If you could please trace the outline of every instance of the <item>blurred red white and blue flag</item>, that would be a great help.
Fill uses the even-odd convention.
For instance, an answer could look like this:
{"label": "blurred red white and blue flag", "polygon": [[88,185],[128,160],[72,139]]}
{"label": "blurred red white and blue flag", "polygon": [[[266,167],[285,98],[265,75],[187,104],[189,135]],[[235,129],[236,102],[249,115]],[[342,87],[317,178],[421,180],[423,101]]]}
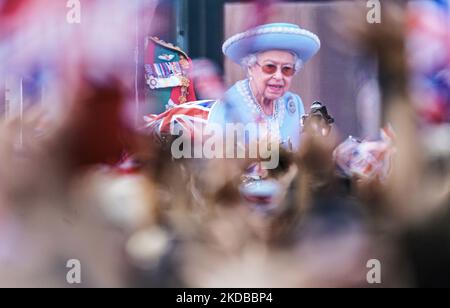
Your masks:
{"label": "blurred red white and blue flag", "polygon": [[413,95],[418,104],[418,109],[421,116],[425,123],[434,124],[450,123],[450,0],[428,0],[424,1],[415,1],[410,3],[408,14],[408,28],[409,32],[408,41],[408,51],[409,59],[412,70],[412,81],[411,86]]}

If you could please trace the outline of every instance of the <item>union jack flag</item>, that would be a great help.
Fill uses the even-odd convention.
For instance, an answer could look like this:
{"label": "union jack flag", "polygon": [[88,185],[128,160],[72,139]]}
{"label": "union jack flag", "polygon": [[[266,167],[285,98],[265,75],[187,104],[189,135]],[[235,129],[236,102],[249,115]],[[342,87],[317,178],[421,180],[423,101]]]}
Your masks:
{"label": "union jack flag", "polygon": [[437,124],[445,122],[450,122],[450,0],[430,0],[428,1],[419,1],[411,3],[408,16],[409,34],[408,42],[414,89],[414,94],[418,99],[419,104],[418,108],[424,122]]}
{"label": "union jack flag", "polygon": [[158,115],[151,114],[144,117],[146,123],[146,127],[150,129],[155,133],[160,136],[164,134],[170,134],[175,127],[180,127],[184,132],[188,132],[193,137],[197,128],[200,127],[208,122],[212,108],[217,101],[215,100],[202,100],[200,101],[188,102],[174,107]]}

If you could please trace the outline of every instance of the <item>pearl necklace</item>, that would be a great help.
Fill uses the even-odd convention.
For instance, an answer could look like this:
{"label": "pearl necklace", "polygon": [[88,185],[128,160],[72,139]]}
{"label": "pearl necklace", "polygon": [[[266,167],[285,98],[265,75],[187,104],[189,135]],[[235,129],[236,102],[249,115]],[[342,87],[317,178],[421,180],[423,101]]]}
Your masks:
{"label": "pearl necklace", "polygon": [[253,113],[256,119],[262,117],[268,122],[272,125],[274,124],[278,127],[278,131],[281,128],[284,120],[285,112],[285,107],[283,103],[283,99],[280,98],[274,102],[274,111],[272,117],[265,114],[261,106],[260,106],[251,90],[248,79],[238,82],[238,90],[241,95],[244,99],[247,105]]}

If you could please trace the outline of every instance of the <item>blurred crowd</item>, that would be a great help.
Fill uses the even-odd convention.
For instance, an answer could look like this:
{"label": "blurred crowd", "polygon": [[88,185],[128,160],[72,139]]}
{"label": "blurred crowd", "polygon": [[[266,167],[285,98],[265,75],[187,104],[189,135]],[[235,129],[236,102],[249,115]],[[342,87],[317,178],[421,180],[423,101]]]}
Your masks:
{"label": "blurred crowd", "polygon": [[[67,8],[49,0],[0,0],[0,66],[1,90],[6,83],[19,80],[23,86],[28,77],[39,81],[40,90],[31,96],[34,102],[21,104],[20,111],[7,111],[0,122],[0,287],[67,287],[68,259],[80,260],[82,287],[393,287],[450,286],[450,9],[446,1],[418,1],[383,4],[382,24],[368,24],[359,10],[342,12],[343,39],[377,59],[382,111],[383,141],[389,140],[389,156],[384,142],[368,144],[354,138],[343,142],[338,122],[326,136],[305,128],[301,150],[296,152],[281,151],[279,168],[270,171],[270,176],[284,186],[275,208],[249,205],[240,192],[241,176],[249,161],[240,160],[173,159],[169,148],[153,141],[136,123],[137,83],[135,77],[136,29],[147,29],[157,1],[129,2],[109,0],[106,8],[100,1],[86,3],[81,25],[65,24]],[[199,79],[196,90],[198,98],[219,98],[224,88],[219,70],[206,59],[194,60],[193,77]],[[369,284],[367,261],[377,259],[381,265],[381,284]],[[127,153],[133,153],[137,166],[125,159]],[[147,14],[146,22],[139,23],[136,14]]]}

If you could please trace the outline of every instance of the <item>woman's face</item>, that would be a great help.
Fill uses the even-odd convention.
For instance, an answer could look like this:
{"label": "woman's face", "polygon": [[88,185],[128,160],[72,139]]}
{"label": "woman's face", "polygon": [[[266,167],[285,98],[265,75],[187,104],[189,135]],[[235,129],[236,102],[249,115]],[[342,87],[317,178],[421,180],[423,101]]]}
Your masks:
{"label": "woman's face", "polygon": [[270,50],[258,54],[256,64],[249,68],[249,73],[251,77],[251,84],[254,95],[258,98],[266,99],[272,101],[281,97],[289,90],[295,71],[295,59],[293,54],[287,51],[277,50]]}

